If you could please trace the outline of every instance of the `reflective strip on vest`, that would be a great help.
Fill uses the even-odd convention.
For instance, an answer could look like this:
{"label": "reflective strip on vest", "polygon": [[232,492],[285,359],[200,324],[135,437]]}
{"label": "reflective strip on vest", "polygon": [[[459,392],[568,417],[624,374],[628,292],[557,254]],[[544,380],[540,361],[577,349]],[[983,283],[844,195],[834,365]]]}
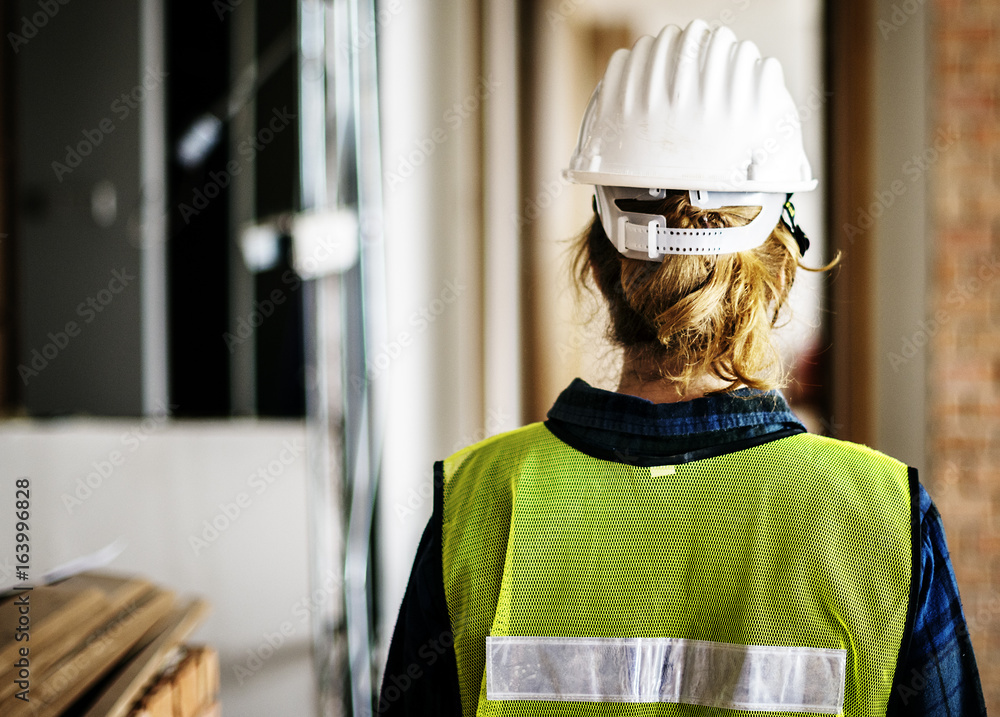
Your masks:
{"label": "reflective strip on vest", "polygon": [[800,647],[745,646],[700,640],[665,638],[591,638],[490,636],[486,644],[487,699],[604,702],[660,702],[695,704],[727,709],[837,714],[843,710],[847,650]]}

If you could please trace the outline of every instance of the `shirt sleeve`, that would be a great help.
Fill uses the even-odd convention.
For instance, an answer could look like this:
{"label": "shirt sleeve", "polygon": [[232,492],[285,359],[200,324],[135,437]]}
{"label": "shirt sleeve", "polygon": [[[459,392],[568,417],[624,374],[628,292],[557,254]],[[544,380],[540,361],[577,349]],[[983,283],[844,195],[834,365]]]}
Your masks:
{"label": "shirt sleeve", "polygon": [[897,668],[903,672],[897,680],[894,698],[902,714],[934,717],[985,716],[986,710],[977,666],[945,538],[941,517],[922,484],[919,488],[921,556],[920,582],[909,652]]}
{"label": "shirt sleeve", "polygon": [[376,714],[403,717],[433,715],[445,717],[461,717],[462,713],[454,641],[444,590],[441,537],[442,533],[441,470],[440,465],[435,466],[434,506],[433,512],[419,544],[407,588],[405,592],[391,641]]}

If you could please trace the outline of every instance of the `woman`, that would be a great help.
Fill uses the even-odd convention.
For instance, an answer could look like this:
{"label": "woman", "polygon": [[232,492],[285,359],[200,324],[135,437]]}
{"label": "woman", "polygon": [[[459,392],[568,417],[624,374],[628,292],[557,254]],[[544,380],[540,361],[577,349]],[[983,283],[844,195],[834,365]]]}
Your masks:
{"label": "woman", "polygon": [[815,187],[780,65],[723,29],[696,21],[683,30],[672,26],[615,54],[589,105],[567,177],[595,187],[595,220],[580,242],[577,267],[582,280],[592,279],[609,307],[611,338],[623,348],[624,364],[617,392],[602,391],[577,380],[558,398],[546,421],[471,446],[436,465],[434,513],[421,542],[390,649],[378,712],[451,715],[700,714],[722,710],[860,715],[909,714],[986,714],[978,676],[938,514],[910,468],[866,447],[807,434],[776,389],[783,377],[770,334],[809,242],[795,224],[789,194]]}

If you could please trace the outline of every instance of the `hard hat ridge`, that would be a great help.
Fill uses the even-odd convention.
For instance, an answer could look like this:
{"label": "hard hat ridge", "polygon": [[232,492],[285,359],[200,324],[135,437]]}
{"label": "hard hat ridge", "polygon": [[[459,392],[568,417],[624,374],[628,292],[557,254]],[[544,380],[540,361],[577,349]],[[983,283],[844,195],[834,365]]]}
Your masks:
{"label": "hard hat ridge", "polygon": [[[763,207],[760,214],[769,219],[777,206],[779,213],[771,227],[755,227],[754,234],[765,231],[758,241],[763,244],[779,217],[787,193],[811,190],[817,185],[804,151],[797,110],[785,86],[784,75],[778,59],[763,58],[753,42],[740,42],[727,26],[712,27],[698,19],[684,29],[667,25],[657,37],[641,36],[630,50],[616,50],[587,107],[576,147],[565,175],[570,181],[605,187],[644,189],[703,190],[726,193],[738,205]],[[603,200],[599,191],[598,204],[607,234],[621,250],[627,244],[619,233],[622,216],[613,200]],[[722,250],[714,253],[733,251],[724,240]],[[631,218],[654,221],[651,214]],[[738,201],[738,193],[746,194],[745,201]]]}

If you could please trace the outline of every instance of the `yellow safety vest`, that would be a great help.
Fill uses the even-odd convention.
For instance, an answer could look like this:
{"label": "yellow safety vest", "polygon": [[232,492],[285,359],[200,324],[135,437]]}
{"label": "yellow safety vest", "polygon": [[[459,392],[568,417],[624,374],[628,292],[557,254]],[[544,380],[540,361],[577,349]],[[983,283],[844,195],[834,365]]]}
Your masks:
{"label": "yellow safety vest", "polygon": [[442,554],[445,590],[453,631],[464,715],[668,715],[725,714],[732,709],[779,714],[884,715],[911,607],[915,566],[914,513],[915,478],[904,464],[866,447],[808,434],[794,435],[735,452],[671,466],[642,467],[593,458],[560,441],[541,424],[534,424],[461,450],[443,462]]}

